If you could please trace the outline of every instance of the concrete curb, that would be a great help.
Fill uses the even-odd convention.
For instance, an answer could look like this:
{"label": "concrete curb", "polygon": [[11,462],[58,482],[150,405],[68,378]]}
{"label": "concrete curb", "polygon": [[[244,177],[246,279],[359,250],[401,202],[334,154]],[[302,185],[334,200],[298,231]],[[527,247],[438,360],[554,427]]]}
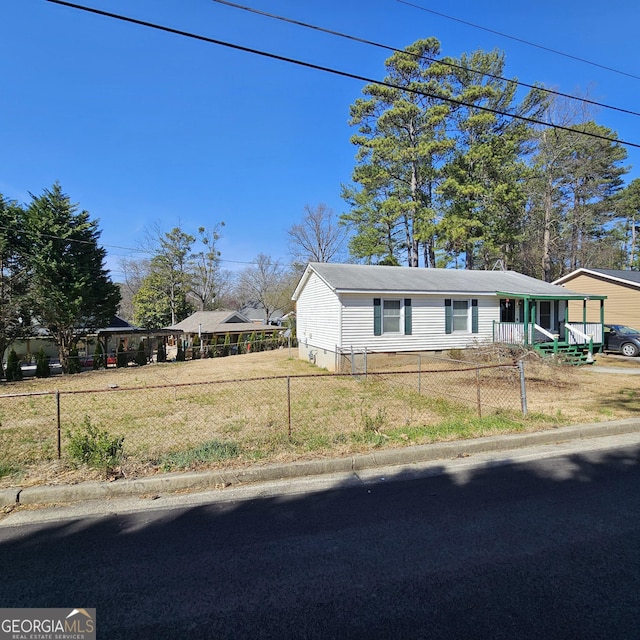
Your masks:
{"label": "concrete curb", "polygon": [[189,490],[203,490],[234,485],[273,481],[334,473],[349,473],[381,467],[426,462],[494,451],[502,451],[540,445],[560,443],[571,440],[612,436],[640,431],[640,419],[631,418],[612,422],[578,425],[529,433],[504,435],[382,450],[350,457],[319,459],[288,464],[277,464],[243,469],[164,474],[150,477],[110,482],[88,482],[71,485],[48,485],[22,488],[18,487],[0,490],[0,506],[65,503],[137,495],[168,493]]}

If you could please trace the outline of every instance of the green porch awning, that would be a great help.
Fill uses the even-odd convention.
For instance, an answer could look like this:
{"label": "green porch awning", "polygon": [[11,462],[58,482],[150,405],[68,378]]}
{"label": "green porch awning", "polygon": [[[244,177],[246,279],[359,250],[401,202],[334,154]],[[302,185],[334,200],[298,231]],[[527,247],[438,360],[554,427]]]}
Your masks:
{"label": "green porch awning", "polygon": [[607,295],[587,294],[579,294],[572,292],[568,292],[565,294],[539,294],[527,293],[505,292],[499,291],[495,294],[501,297],[508,298],[528,300],[579,300],[583,301],[588,300],[603,300],[607,299]]}

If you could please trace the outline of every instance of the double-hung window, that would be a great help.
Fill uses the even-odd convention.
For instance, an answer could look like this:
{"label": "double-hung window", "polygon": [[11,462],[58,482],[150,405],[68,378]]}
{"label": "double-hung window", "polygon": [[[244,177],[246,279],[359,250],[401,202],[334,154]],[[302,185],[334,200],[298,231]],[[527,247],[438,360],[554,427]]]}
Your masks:
{"label": "double-hung window", "polygon": [[373,302],[374,316],[374,335],[379,336],[385,334],[397,334],[412,335],[412,303],[411,299],[388,299],[374,298]]}
{"label": "double-hung window", "polygon": [[400,333],[401,319],[401,300],[382,300],[383,308],[383,314],[382,333]]}
{"label": "double-hung window", "polygon": [[445,333],[450,334],[455,332],[478,333],[478,299],[445,299]]}
{"label": "double-hung window", "polygon": [[469,304],[468,300],[452,300],[452,328],[453,332],[469,332],[469,312],[468,314]]}

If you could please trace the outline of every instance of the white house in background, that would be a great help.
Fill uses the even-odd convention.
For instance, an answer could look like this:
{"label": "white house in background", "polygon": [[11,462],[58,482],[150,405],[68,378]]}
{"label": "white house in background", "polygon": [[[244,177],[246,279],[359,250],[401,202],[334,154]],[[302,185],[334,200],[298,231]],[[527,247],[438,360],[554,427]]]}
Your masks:
{"label": "white house in background", "polygon": [[[339,353],[365,350],[370,353],[436,351],[469,347],[484,342],[539,346],[543,343],[549,350],[558,351],[565,346],[580,345],[591,351],[601,349],[603,302],[606,297],[579,293],[512,271],[477,271],[322,263],[309,263],[292,297],[296,303],[297,331],[300,358],[308,359],[330,370],[336,370]],[[581,300],[584,310],[582,319],[575,318],[570,322],[567,314],[568,300]],[[599,322],[586,323],[586,307],[597,305],[601,318]]]}

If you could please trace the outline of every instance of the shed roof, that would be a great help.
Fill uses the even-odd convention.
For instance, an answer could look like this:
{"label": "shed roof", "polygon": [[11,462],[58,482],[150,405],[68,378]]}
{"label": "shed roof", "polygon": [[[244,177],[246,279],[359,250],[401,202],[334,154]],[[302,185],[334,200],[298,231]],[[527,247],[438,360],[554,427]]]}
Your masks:
{"label": "shed roof", "polygon": [[293,299],[297,300],[310,275],[314,272],[333,290],[337,293],[359,292],[401,294],[434,293],[452,295],[509,295],[515,297],[527,296],[564,299],[575,298],[598,297],[593,295],[574,292],[557,285],[545,282],[514,271],[490,271],[420,268],[324,263],[309,263],[293,295]]}

